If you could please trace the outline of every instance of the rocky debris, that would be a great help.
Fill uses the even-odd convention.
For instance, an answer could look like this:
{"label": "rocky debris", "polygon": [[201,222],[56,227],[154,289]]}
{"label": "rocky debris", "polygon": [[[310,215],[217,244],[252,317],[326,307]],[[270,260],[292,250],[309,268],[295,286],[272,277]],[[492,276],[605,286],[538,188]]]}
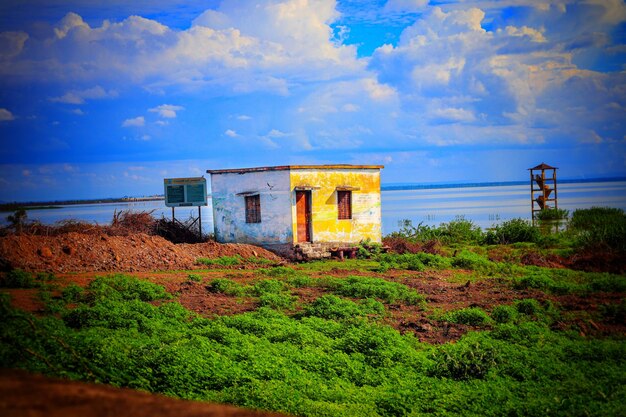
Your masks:
{"label": "rocky debris", "polygon": [[283,260],[273,253],[256,246],[244,244],[222,244],[214,242],[191,244],[174,244],[161,237],[141,233],[124,236],[111,236],[104,234],[86,234],[71,232],[54,236],[28,235],[8,235],[0,238],[0,264],[7,268],[18,268],[29,271],[68,272],[128,272],[183,269],[197,268],[196,261],[199,257],[212,258],[239,255],[244,259],[262,257],[279,263]]}

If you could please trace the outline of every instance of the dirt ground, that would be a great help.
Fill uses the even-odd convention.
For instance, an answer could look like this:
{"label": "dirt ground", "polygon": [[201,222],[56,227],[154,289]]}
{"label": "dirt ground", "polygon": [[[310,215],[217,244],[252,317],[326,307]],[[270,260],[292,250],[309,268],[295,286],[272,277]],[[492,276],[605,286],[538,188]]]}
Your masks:
{"label": "dirt ground", "polygon": [[214,258],[225,256],[239,255],[244,258],[259,257],[278,262],[282,260],[275,254],[257,246],[242,244],[220,244],[213,242],[194,244],[174,244],[161,237],[139,233],[127,236],[111,236],[103,233],[85,234],[73,232],[56,236],[24,235],[8,235],[0,238],[0,266],[5,269],[18,268],[28,271],[65,272],[128,272],[187,269],[198,268],[195,262],[198,257]]}
{"label": "dirt ground", "polygon": [[46,377],[15,370],[0,370],[0,415],[7,417],[116,417],[124,416],[145,417],[157,416],[162,417],[279,417],[284,415],[273,413],[256,411],[223,405],[192,401],[186,401],[129,389],[123,389],[97,384],[92,384]]}
{"label": "dirt ground", "polygon": [[[131,272],[135,276],[163,285],[185,307],[207,317],[236,314],[256,310],[259,300],[253,297],[236,297],[213,293],[207,289],[207,284],[214,278],[227,278],[246,284],[258,278],[255,262],[248,262],[238,266],[209,268],[195,265],[195,259],[239,255],[245,258],[266,258],[276,265],[286,263],[283,259],[261,248],[249,245],[208,243],[194,244],[173,244],[159,237],[140,234],[117,236],[94,234],[67,233],[59,236],[8,236],[0,238],[0,267],[19,268],[34,272],[43,271],[54,272],[61,287],[73,283],[84,287],[97,276],[112,272]],[[603,305],[620,303],[625,294],[595,293],[584,296],[574,295],[556,296],[533,290],[515,291],[503,281],[496,279],[474,280],[470,271],[388,271],[384,274],[334,268],[329,271],[316,272],[306,271],[311,277],[363,275],[374,276],[406,284],[426,297],[427,309],[418,306],[390,305],[383,321],[404,333],[411,332],[421,341],[436,344],[458,340],[461,336],[477,327],[451,323],[436,319],[436,314],[467,307],[479,307],[489,312],[494,305],[509,304],[522,298],[535,298],[541,302],[557,304],[563,313],[564,321],[555,323],[555,329],[574,330],[584,337],[626,336],[626,324],[598,319],[598,312]],[[0,416],[104,416],[123,415],[146,416],[194,416],[198,415],[235,416],[276,415],[208,404],[183,401],[133,391],[46,378],[15,371],[0,371]],[[38,314],[44,306],[37,300],[37,289],[8,289],[13,306]],[[326,290],[316,287],[306,287],[291,290],[302,305],[324,294]],[[548,266],[564,267],[558,259],[534,259],[529,255],[526,260],[530,264],[544,263]],[[189,269],[201,277],[201,283],[189,280]],[[291,264],[295,270],[301,268],[296,264]],[[495,258],[506,254],[491,254]]]}

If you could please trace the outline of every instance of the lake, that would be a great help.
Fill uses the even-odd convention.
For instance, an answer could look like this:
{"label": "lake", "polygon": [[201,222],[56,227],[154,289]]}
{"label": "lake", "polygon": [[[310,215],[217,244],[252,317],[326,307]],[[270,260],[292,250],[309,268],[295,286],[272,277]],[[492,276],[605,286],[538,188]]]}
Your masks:
{"label": "lake", "polygon": [[[426,188],[382,191],[382,226],[384,236],[399,229],[401,220],[411,220],[415,226],[420,223],[434,226],[462,217],[485,229],[494,225],[513,218],[531,219],[529,184],[517,185],[482,186],[475,184],[471,186],[420,186]],[[28,218],[50,225],[60,220],[73,219],[103,224],[110,223],[115,211],[127,210],[140,211],[153,211],[153,216],[171,218],[171,209],[166,207],[163,201],[142,201],[118,203],[70,205],[56,209],[28,210]],[[610,181],[604,182],[558,183],[558,206],[572,213],[575,209],[605,206],[626,209],[626,181]],[[213,231],[213,218],[209,199],[209,206],[202,208],[202,227],[205,234]],[[183,221],[192,215],[197,218],[198,208],[176,208],[176,218]],[[1,222],[6,225],[6,216],[11,213],[3,213]]]}

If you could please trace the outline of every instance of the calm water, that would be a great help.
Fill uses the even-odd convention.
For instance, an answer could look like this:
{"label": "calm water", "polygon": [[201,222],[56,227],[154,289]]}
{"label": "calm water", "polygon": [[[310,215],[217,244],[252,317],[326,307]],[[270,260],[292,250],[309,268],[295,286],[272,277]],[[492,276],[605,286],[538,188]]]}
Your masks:
{"label": "calm water", "polygon": [[[504,186],[468,187],[390,191],[382,191],[382,213],[383,235],[399,229],[399,222],[405,219],[411,220],[415,226],[421,222],[427,225],[437,225],[462,216],[484,229],[509,219],[518,218],[530,219],[530,194],[529,185],[509,185]],[[164,206],[164,201],[74,205],[56,209],[28,211],[28,218],[38,220],[46,224],[51,224],[60,220],[74,219],[103,224],[109,224],[116,210],[153,211],[153,216],[171,218],[171,209]],[[576,209],[597,206],[606,206],[626,209],[626,181],[613,182],[581,183],[558,184],[558,206],[572,212]],[[202,227],[204,233],[210,233],[214,229],[209,197],[209,206],[202,208]],[[185,220],[192,215],[197,218],[198,208],[176,208],[176,219]],[[6,223],[5,217],[10,213],[3,213],[1,222]]]}

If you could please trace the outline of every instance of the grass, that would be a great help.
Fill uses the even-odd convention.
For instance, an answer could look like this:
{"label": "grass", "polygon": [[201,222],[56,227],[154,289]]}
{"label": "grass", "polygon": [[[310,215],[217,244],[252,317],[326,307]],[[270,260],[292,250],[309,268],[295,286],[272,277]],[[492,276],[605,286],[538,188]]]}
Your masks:
{"label": "grass", "polygon": [[228,266],[232,266],[241,264],[243,262],[243,258],[238,255],[233,256],[224,256],[212,259],[208,258],[200,258],[196,259],[196,264],[201,265],[209,265]]}
{"label": "grass", "polygon": [[[64,304],[58,314],[39,317],[13,309],[5,297],[0,297],[1,322],[0,367],[17,367],[47,374],[129,387],[181,398],[207,400],[304,416],[390,416],[436,414],[445,415],[618,415],[623,408],[626,347],[622,340],[585,339],[574,333],[553,331],[543,318],[549,309],[534,299],[522,300],[489,316],[480,309],[463,309],[454,313],[455,320],[474,324],[494,321],[492,331],[469,333],[455,343],[437,346],[420,343],[412,334],[403,334],[377,321],[384,312],[384,304],[371,298],[352,300],[331,294],[319,297],[297,314],[289,316],[279,310],[289,305],[285,282],[271,279],[243,287],[260,294],[272,308],[264,307],[248,313],[208,320],[169,300],[162,287],[130,277],[119,275],[99,278],[83,291],[70,291],[74,305]],[[367,283],[366,287],[377,288],[376,281],[358,279],[351,284]],[[226,279],[216,286],[238,288]],[[620,309],[615,308],[605,313],[618,317]],[[342,288],[329,280],[329,287]]]}
{"label": "grass", "polygon": [[[593,320],[603,330],[625,324],[626,302],[626,281],[622,275],[520,265],[520,258],[527,253],[575,253],[580,237],[602,227],[595,224],[597,215],[621,219],[622,211],[575,212],[576,228],[550,240],[523,237],[529,226],[515,221],[491,231],[496,246],[486,246],[486,232],[479,236],[472,224],[459,219],[452,225],[407,227],[411,239],[435,239],[446,244],[435,253],[384,254],[372,247],[373,260],[320,261],[284,267],[236,256],[197,260],[199,265],[218,266],[209,272],[181,271],[182,280],[198,283],[192,289],[238,297],[256,309],[247,313],[205,318],[185,308],[161,286],[124,274],[97,277],[85,288],[70,284],[61,288],[53,275],[13,271],[2,275],[0,298],[0,367],[20,368],[53,376],[99,382],[182,398],[219,402],[301,416],[357,416],[480,415],[545,416],[621,415],[626,397],[626,346],[623,333],[591,333],[583,328]],[[423,295],[397,280],[457,281],[479,281],[509,286],[502,302],[480,308],[474,305],[445,312]],[[434,320],[432,334],[447,328],[474,329],[452,343],[437,345],[420,342],[421,330],[413,332],[401,322],[427,320],[429,313]],[[8,293],[16,288],[34,288],[45,309],[34,315],[12,308]],[[559,302],[602,292],[612,293],[610,302],[588,311],[570,310]],[[256,264],[256,269],[246,269],[245,274],[227,268],[245,263]],[[299,298],[309,287],[316,296]],[[450,294],[458,292],[454,287],[442,286]],[[432,248],[436,246],[421,244],[413,247]],[[386,324],[397,324],[401,332]]]}

